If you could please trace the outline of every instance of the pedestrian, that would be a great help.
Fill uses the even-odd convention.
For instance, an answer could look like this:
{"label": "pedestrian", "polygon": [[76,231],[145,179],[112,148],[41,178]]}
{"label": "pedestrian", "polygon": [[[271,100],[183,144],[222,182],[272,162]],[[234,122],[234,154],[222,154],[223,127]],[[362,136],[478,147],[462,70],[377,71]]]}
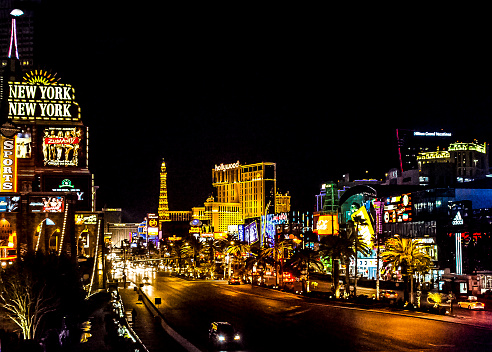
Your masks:
{"label": "pedestrian", "polygon": [[132,323],[135,324],[136,318],[137,316],[137,312],[135,308],[133,308],[131,313],[132,315]]}

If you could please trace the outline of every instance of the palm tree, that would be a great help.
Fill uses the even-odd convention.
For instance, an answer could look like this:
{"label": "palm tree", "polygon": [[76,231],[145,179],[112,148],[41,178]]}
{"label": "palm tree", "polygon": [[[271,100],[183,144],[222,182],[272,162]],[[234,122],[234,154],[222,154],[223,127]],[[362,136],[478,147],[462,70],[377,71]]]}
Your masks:
{"label": "palm tree", "polygon": [[316,252],[310,249],[302,249],[293,254],[294,255],[288,259],[288,265],[289,265],[301,272],[301,275],[305,270],[306,274],[306,279],[302,281],[302,288],[303,292],[308,292],[309,274],[309,269],[311,268],[317,271],[323,270],[324,266],[320,260],[319,252]]}
{"label": "palm tree", "polygon": [[[427,246],[413,239],[396,237],[387,240],[385,244],[385,250],[381,253],[382,259],[386,262],[385,266],[391,265],[393,269],[401,267],[402,275],[408,279],[410,279],[411,290],[410,295],[410,303],[414,304],[413,291],[413,277],[415,273],[427,273],[430,269],[431,263],[431,259],[429,255],[425,253],[424,248]],[[407,289],[405,289],[405,293],[407,296]]]}
{"label": "palm tree", "polygon": [[[247,254],[251,252],[250,245],[245,242],[239,241],[231,241],[229,246],[227,247],[226,252],[228,254],[232,254],[234,259],[235,257],[236,259],[236,263],[239,261],[242,256],[243,253]],[[232,258],[230,258],[229,263],[229,269],[231,264]],[[229,277],[230,275],[230,269],[229,271]],[[238,263],[241,264],[243,263]]]}
{"label": "palm tree", "polygon": [[[336,298],[340,298],[340,290],[339,283],[340,271],[339,273],[340,264],[345,265],[350,262],[350,258],[354,256],[354,251],[351,240],[349,240],[345,230],[340,230],[339,235],[323,236],[320,243],[320,255],[324,258],[330,258],[332,262],[332,276],[334,291]],[[347,268],[345,278],[347,284],[348,270]]]}

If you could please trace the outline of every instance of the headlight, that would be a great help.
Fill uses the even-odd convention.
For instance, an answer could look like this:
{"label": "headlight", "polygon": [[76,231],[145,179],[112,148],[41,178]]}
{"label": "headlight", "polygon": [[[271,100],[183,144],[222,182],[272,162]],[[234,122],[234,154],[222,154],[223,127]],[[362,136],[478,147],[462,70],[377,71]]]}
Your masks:
{"label": "headlight", "polygon": [[240,336],[239,335],[235,335],[234,338],[234,340],[240,340]]}
{"label": "headlight", "polygon": [[219,335],[218,338],[219,341],[225,341],[225,337],[221,335]]}

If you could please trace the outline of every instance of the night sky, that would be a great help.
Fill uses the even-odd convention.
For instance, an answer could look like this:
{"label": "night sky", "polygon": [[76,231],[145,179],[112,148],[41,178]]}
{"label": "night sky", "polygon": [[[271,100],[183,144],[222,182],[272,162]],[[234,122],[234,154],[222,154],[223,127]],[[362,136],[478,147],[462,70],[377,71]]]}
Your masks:
{"label": "night sky", "polygon": [[236,162],[249,163],[268,161],[277,163],[277,186],[281,192],[290,191],[293,210],[312,210],[320,185],[329,180],[338,180],[348,171],[352,178],[372,177],[381,179],[391,167],[398,167],[395,128],[406,128],[431,131],[443,129],[455,133],[458,139],[492,142],[490,133],[492,108],[491,63],[487,39],[481,28],[459,26],[452,20],[437,22],[436,17],[393,16],[394,20],[350,11],[324,13],[321,9],[189,8],[179,10],[136,3],[127,8],[81,2],[79,6],[48,2],[43,6],[36,31],[36,64],[58,73],[62,83],[73,84],[82,112],[82,120],[89,128],[89,167],[98,186],[98,207],[123,207],[126,221],[141,221],[146,212],[157,212],[161,158],[167,163],[170,210],[190,210],[194,206],[202,206],[207,196],[212,193],[211,170],[215,164]]}

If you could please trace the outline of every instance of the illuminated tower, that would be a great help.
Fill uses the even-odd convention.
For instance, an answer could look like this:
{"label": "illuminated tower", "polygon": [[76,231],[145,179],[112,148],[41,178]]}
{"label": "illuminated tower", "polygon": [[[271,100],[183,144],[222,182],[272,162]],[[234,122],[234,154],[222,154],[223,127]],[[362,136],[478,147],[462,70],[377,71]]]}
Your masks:
{"label": "illuminated tower", "polygon": [[160,179],[160,188],[159,203],[158,210],[159,222],[159,226],[163,222],[170,221],[169,207],[168,203],[167,186],[167,177],[166,164],[163,158],[161,166]]}

